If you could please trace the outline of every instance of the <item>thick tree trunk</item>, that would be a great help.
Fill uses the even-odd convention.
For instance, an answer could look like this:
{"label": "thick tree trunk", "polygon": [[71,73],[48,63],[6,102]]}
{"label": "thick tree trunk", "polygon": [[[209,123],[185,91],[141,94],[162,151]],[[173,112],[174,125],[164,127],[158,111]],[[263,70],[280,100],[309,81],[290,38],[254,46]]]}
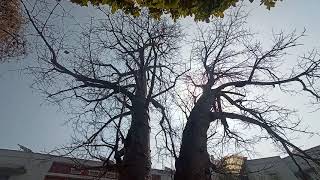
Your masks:
{"label": "thick tree trunk", "polygon": [[150,133],[149,120],[148,109],[145,108],[145,102],[143,98],[138,100],[133,104],[134,108],[132,116],[132,120],[130,129],[126,138],[125,147],[124,157],[121,170],[120,171],[120,180],[147,180],[150,176],[151,163],[150,154]]}
{"label": "thick tree trunk", "polygon": [[177,160],[175,165],[176,167],[175,180],[206,180],[210,178],[210,162],[209,155],[207,151],[207,131],[209,127],[210,121],[209,111],[211,106],[210,105],[213,99],[214,98],[203,95],[198,101],[195,106],[191,112],[189,117],[185,128],[183,132],[182,143],[181,145],[179,158]]}
{"label": "thick tree trunk", "polygon": [[[120,176],[119,180],[149,180],[150,178],[151,163],[150,150],[150,135],[149,116],[148,105],[146,104],[147,86],[146,71],[141,66],[137,79],[137,88],[134,101],[132,99],[132,118],[131,125],[126,138],[124,151],[124,156],[121,170],[120,171]],[[143,52],[141,52],[141,64],[144,64]]]}

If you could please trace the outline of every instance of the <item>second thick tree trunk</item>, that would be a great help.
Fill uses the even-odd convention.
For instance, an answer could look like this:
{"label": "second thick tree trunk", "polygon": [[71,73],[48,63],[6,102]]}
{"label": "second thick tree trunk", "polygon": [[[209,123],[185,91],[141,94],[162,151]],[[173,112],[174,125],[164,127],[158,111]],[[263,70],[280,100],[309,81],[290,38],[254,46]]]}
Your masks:
{"label": "second thick tree trunk", "polygon": [[[149,180],[150,178],[151,163],[150,152],[150,135],[149,116],[148,105],[146,104],[147,86],[146,71],[141,66],[137,79],[137,87],[135,97],[132,101],[132,119],[130,127],[125,142],[123,163],[120,172],[120,176],[119,180]],[[141,56],[141,64],[144,64],[143,56]]]}
{"label": "second thick tree trunk", "polygon": [[210,121],[209,111],[211,106],[210,105],[212,98],[207,96],[202,96],[198,101],[195,106],[192,110],[188,119],[186,126],[183,132],[182,145],[181,143],[180,153],[179,157],[176,162],[176,167],[175,180],[205,180],[210,179],[210,162],[209,155],[207,151],[207,131],[209,127]]}
{"label": "second thick tree trunk", "polygon": [[133,104],[134,108],[132,118],[131,126],[128,133],[125,144],[125,148],[124,157],[121,170],[120,171],[120,180],[147,180],[150,176],[151,163],[150,154],[150,133],[149,120],[148,109],[145,108],[145,102],[142,97]]}

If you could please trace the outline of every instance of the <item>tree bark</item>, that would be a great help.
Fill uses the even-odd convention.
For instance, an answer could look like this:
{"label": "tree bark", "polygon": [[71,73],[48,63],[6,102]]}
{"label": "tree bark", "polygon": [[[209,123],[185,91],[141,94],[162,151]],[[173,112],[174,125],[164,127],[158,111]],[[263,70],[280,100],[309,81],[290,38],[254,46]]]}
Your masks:
{"label": "tree bark", "polygon": [[197,102],[190,114],[185,128],[183,132],[182,143],[181,145],[179,158],[177,160],[175,165],[176,169],[174,180],[205,180],[210,179],[210,162],[209,155],[207,151],[207,131],[209,127],[210,121],[210,114],[209,116],[210,109],[213,98],[208,94],[203,94]]}
{"label": "tree bark", "polygon": [[[119,180],[149,180],[150,178],[151,163],[150,150],[150,134],[149,117],[149,113],[146,96],[147,96],[147,85],[146,72],[144,68],[140,66],[139,74],[138,72],[137,79],[136,92],[135,97],[132,101],[132,118],[131,125],[126,138],[124,146],[124,156],[121,170],[120,171],[120,176]],[[143,50],[140,55],[141,64],[144,64]]]}
{"label": "tree bark", "polygon": [[147,180],[150,176],[151,165],[150,152],[150,135],[149,118],[148,109],[145,108],[145,102],[143,99],[139,99],[133,104],[134,110],[132,115],[132,119],[131,126],[126,137],[124,157],[121,169],[120,170],[120,176],[119,180]]}

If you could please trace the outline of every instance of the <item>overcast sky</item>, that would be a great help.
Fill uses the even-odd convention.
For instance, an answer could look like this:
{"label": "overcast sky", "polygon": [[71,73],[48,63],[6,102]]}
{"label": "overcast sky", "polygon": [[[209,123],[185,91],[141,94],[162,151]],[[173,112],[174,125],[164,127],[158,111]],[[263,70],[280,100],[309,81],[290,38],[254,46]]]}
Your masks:
{"label": "overcast sky", "polygon": [[[32,82],[32,78],[15,70],[22,67],[23,62],[18,63],[14,62],[10,63],[0,64],[0,149],[18,149],[17,144],[22,144],[36,152],[43,151],[49,151],[68,142],[72,133],[72,129],[63,123],[69,118],[55,106],[48,105],[40,94],[30,88]],[[269,40],[272,30],[276,31],[281,30],[290,31],[294,29],[301,31],[306,28],[308,36],[299,41],[306,45],[294,53],[298,54],[302,54],[311,49],[315,48],[320,50],[320,26],[318,22],[320,15],[318,8],[320,5],[320,0],[310,0],[306,1],[296,0],[284,0],[283,2],[279,2],[276,7],[269,11],[263,7],[259,7],[258,4],[248,5],[252,9],[249,23],[253,30],[259,32],[261,39]],[[313,131],[319,131],[320,125],[320,112],[310,113],[304,97],[288,97],[282,98],[289,106],[301,110],[301,116],[304,121],[304,125],[309,125]],[[320,137],[315,137],[311,138],[305,137],[299,137],[295,142],[303,148],[309,148],[320,144]],[[268,144],[263,143],[257,146],[258,157],[263,157],[277,155],[273,148]],[[27,58],[22,61],[33,61]],[[189,20],[184,21],[187,25]]]}

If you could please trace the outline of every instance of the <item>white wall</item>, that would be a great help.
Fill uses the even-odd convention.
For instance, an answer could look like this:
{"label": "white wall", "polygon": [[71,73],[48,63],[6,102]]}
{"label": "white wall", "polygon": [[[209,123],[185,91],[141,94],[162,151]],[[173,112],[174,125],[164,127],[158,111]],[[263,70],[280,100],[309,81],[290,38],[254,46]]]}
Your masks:
{"label": "white wall", "polygon": [[27,153],[15,151],[5,150],[0,150],[0,167],[24,167],[26,171],[26,173],[22,175],[10,176],[9,180],[42,180],[48,171],[51,166],[52,162],[52,161],[48,160],[48,157],[39,156],[38,154],[32,153]]}
{"label": "white wall", "polygon": [[[27,173],[20,175],[10,176],[9,180],[43,180],[46,175],[57,175],[54,173],[50,173],[48,172],[51,166],[54,161],[59,162],[72,163],[76,164],[76,160],[79,163],[91,166],[97,166],[102,165],[102,162],[96,161],[87,160],[73,159],[69,158],[43,154],[35,153],[31,153],[19,151],[0,149],[0,167],[10,167],[15,168],[24,167]],[[152,169],[150,174],[156,174],[161,176],[161,180],[172,180],[173,178],[172,173],[168,172],[170,171]],[[85,178],[77,175],[63,175],[70,177]],[[100,178],[103,180],[109,180],[106,178]]]}

